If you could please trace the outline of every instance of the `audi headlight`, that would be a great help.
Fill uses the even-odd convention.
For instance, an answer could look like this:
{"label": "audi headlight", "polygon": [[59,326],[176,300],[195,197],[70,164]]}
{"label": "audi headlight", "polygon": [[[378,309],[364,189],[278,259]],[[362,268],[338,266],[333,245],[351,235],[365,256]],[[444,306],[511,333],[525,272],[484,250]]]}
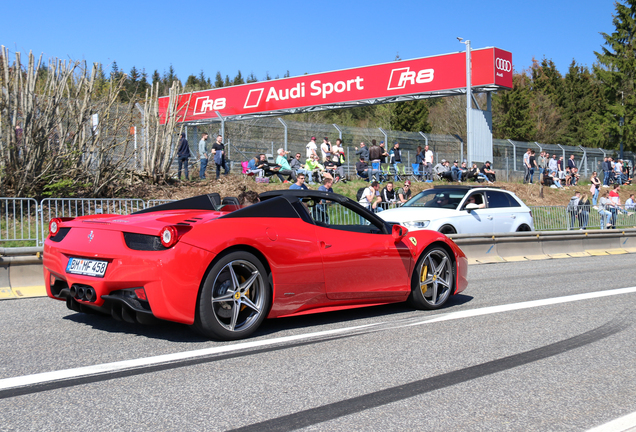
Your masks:
{"label": "audi headlight", "polygon": [[415,230],[422,229],[426,228],[429,225],[430,221],[428,220],[424,220],[422,221],[412,221],[404,222],[403,225],[409,229]]}

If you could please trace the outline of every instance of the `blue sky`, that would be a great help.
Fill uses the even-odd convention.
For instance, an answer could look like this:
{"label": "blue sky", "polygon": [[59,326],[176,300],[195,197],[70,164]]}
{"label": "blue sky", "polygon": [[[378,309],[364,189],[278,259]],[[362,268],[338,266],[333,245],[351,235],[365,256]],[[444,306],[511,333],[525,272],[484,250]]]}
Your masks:
{"label": "blue sky", "polygon": [[134,65],[150,74],[156,69],[162,74],[171,64],[182,81],[190,74],[204,73],[213,78],[217,71],[233,78],[239,69],[244,76],[253,72],[260,81],[267,72],[273,77],[289,71],[292,76],[388,62],[399,56],[405,59],[462,51],[466,48],[456,40],[458,36],[471,40],[473,48],[495,46],[512,52],[515,71],[529,68],[533,59],[551,58],[561,72],[565,73],[571,61],[591,67],[596,60],[594,51],[600,51],[603,41],[600,32],[612,33],[614,2],[610,0],[536,0],[532,2],[456,0],[354,1],[202,1],[169,2],[163,1],[58,2],[26,0],[22,2],[8,2],[2,6],[4,18],[0,27],[0,43],[12,51],[43,53],[47,57],[101,62],[108,72],[114,60],[126,72]]}

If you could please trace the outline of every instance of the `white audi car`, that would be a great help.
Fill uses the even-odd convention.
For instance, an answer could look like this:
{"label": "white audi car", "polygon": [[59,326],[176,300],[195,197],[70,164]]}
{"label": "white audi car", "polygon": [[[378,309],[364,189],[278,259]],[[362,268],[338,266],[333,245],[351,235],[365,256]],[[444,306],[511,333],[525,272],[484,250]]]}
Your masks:
{"label": "white audi car", "polygon": [[534,231],[534,225],[531,210],[512,192],[496,188],[461,186],[439,186],[421,192],[409,200],[401,207],[379,212],[378,216],[389,222],[399,223],[411,230],[429,229],[438,231],[445,234],[492,233],[497,233],[523,231]]}

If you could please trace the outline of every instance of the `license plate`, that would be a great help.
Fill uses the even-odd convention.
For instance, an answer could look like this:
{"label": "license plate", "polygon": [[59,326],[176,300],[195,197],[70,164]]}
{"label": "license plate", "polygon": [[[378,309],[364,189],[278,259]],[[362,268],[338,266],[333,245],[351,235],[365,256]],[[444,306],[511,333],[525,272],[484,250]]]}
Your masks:
{"label": "license plate", "polygon": [[66,272],[68,273],[92,276],[97,277],[103,277],[105,273],[108,263],[104,261],[92,260],[76,258],[70,258],[67,265]]}

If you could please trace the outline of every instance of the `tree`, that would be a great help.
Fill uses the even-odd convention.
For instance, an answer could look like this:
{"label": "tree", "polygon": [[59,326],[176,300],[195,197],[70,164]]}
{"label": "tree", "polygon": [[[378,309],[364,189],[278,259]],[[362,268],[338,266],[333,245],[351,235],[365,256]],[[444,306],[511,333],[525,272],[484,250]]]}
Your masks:
{"label": "tree", "polygon": [[242,74],[240,70],[239,70],[232,83],[235,85],[245,84],[245,82],[242,76]]}
{"label": "tree", "polygon": [[493,97],[493,138],[510,139],[524,141],[532,141],[535,134],[535,125],[531,118],[530,103],[530,88],[531,79],[524,73],[515,73],[513,76],[513,89],[499,92]]}
{"label": "tree", "polygon": [[[600,53],[595,51],[599,63],[594,65],[594,72],[605,87],[604,96],[606,100],[606,107],[608,115],[604,116],[604,125],[609,134],[609,141],[616,148],[622,140],[628,149],[636,149],[636,95],[634,89],[634,75],[636,71],[636,0],[626,0],[622,2],[618,1],[615,3],[616,11],[613,21],[616,30],[610,34],[601,33],[605,43]],[[625,126],[620,126],[622,118]]]}
{"label": "tree", "polygon": [[394,105],[394,117],[390,127],[395,130],[417,132],[430,132],[432,127],[428,122],[429,110],[427,101],[423,100],[417,100],[413,101],[399,102]]}
{"label": "tree", "polygon": [[225,80],[223,84],[224,87],[232,86],[233,85],[229,78],[229,75],[226,75]]}
{"label": "tree", "polygon": [[217,88],[223,87],[224,85],[223,79],[221,74],[219,70],[216,74],[215,78],[214,87]]}

